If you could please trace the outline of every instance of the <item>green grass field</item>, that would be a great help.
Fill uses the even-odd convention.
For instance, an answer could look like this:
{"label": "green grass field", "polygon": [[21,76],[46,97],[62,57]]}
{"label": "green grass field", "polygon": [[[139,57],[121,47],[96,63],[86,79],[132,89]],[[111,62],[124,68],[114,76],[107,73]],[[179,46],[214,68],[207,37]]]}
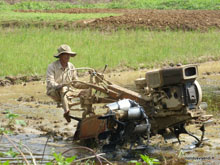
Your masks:
{"label": "green grass field", "polygon": [[31,28],[27,29],[23,28],[19,29],[0,29],[0,48],[1,52],[0,59],[0,76],[11,75],[32,75],[30,74],[44,75],[46,71],[48,64],[56,60],[53,56],[60,44],[66,43],[70,45],[74,51],[75,51],[79,54],[70,60],[78,67],[87,66],[97,68],[95,69],[103,68],[105,64],[109,64],[109,68],[113,68],[126,66],[135,68],[144,67],[152,67],[165,64],[174,63],[183,63],[183,64],[207,61],[209,59],[220,60],[220,49],[219,45],[220,41],[219,32],[215,31],[210,31],[206,33],[194,32],[154,32],[138,30],[134,31],[125,31],[123,30],[111,33],[86,30],[80,30],[76,31],[72,30],[67,31],[63,30],[54,30],[50,28],[41,28],[43,29]]}
{"label": "green grass field", "polygon": [[3,11],[5,12],[0,12],[0,21],[16,21],[14,20],[21,22],[46,22],[61,21],[65,22],[69,21],[74,22],[72,21],[83,20],[88,19],[105,17],[110,16],[115,16],[120,14],[102,13],[89,13],[75,14],[57,13],[27,13],[8,11]]}
{"label": "green grass field", "polygon": [[[220,8],[220,1],[218,0],[114,0],[108,3],[94,3],[92,4],[86,3],[82,0],[76,0],[74,4],[72,3],[62,3],[55,1],[50,1],[46,2],[38,1],[32,2],[34,1],[23,1],[19,3],[17,3],[13,5],[8,5],[2,0],[0,0],[0,11],[3,10],[9,10],[22,9],[27,10],[25,9],[42,10],[58,9],[73,8],[126,8],[147,9],[190,9],[188,10],[195,9],[200,9],[219,10]],[[85,1],[88,2],[90,1]]]}
{"label": "green grass field", "polygon": [[[220,59],[220,39],[218,31],[211,31],[204,33],[198,31],[190,32],[175,32],[167,31],[163,32],[136,30],[132,31],[121,30],[116,32],[103,32],[88,30],[76,30],[72,29],[68,30],[61,29],[57,30],[47,27],[38,29],[33,27],[25,28],[0,28],[0,76],[13,75],[29,75],[33,74],[44,75],[46,71],[48,64],[56,59],[52,57],[59,45],[65,43],[70,45],[75,52],[79,53],[76,57],[70,60],[78,67],[87,66],[99,69],[108,64],[109,68],[126,67],[138,68],[141,67],[151,67],[171,63],[191,63],[207,61],[208,59],[212,59],[216,60]],[[220,9],[220,0],[129,0],[115,0],[109,3],[89,4],[82,1],[76,1],[76,4],[65,3],[61,3],[53,1],[47,2],[41,2],[23,1],[14,5],[10,5],[0,0],[0,22],[8,21],[33,22],[73,21],[107,16],[116,14],[66,14],[58,13],[54,14],[46,13],[25,13],[13,12],[13,10],[24,9],[37,9],[37,10],[70,8],[76,7],[83,8],[134,8],[157,9]]]}

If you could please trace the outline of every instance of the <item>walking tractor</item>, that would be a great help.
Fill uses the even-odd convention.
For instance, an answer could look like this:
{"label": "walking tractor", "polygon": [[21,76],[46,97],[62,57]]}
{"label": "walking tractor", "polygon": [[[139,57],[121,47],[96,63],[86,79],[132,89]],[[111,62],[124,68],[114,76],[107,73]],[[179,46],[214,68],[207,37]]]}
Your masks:
{"label": "walking tractor", "polygon": [[[151,137],[157,134],[161,134],[165,138],[164,134],[168,131],[173,133],[180,144],[179,134],[187,134],[195,138],[197,142],[196,146],[198,146],[202,143],[205,131],[205,126],[212,122],[211,117],[213,116],[204,114],[208,104],[202,101],[202,90],[197,80],[198,74],[198,65],[190,64],[154,70],[146,72],[145,77],[135,80],[136,87],[135,91],[130,90],[112,83],[104,78],[103,73],[98,73],[93,69],[89,69],[90,80],[87,82],[75,80],[71,83],[81,83],[88,86],[87,95],[80,95],[80,104],[83,111],[82,118],[71,116],[71,118],[79,121],[74,137],[77,140],[95,139],[103,145],[103,150],[108,151],[115,150],[117,145],[121,145],[130,144],[130,149],[135,144],[143,146],[147,146]],[[185,129],[185,125],[193,120],[199,123],[202,134],[201,139],[190,133]],[[97,114],[94,105],[101,105],[98,113]],[[73,108],[78,103],[70,103]],[[99,112],[103,109],[103,113]]]}

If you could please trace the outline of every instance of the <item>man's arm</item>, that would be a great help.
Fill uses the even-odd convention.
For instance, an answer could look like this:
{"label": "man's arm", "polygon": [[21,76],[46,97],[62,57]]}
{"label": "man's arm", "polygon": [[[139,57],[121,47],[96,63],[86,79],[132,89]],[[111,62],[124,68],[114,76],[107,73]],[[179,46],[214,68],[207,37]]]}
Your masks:
{"label": "man's arm", "polygon": [[46,77],[47,87],[52,88],[58,88],[59,86],[59,84],[55,82],[55,77],[54,79],[55,75],[55,69],[51,63],[48,67]]}
{"label": "man's arm", "polygon": [[[88,89],[88,86],[84,84],[76,82],[72,84],[73,87],[79,89]],[[74,65],[71,63],[72,67],[71,65],[72,68],[71,68],[73,72],[72,75],[72,81],[77,80],[79,80],[77,74],[77,70],[76,70]]]}

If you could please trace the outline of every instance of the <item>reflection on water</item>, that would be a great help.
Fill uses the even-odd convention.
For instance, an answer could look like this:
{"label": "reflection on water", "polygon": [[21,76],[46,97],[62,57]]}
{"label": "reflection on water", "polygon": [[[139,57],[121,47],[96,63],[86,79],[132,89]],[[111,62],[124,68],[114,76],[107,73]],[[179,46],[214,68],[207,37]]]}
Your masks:
{"label": "reflection on water", "polygon": [[[28,152],[24,150],[25,147],[23,146],[28,146],[33,155],[36,160],[37,161],[41,161],[43,154],[43,149],[47,140],[47,138],[45,137],[39,137],[39,135],[29,134],[17,134],[19,135],[15,135],[9,136],[13,141],[16,145],[18,147],[22,149],[22,151],[25,155],[28,160],[32,160],[32,158]],[[3,136],[3,137],[0,144],[1,146],[1,150],[0,152],[7,152],[12,147],[14,152],[18,152],[7,139]],[[44,160],[42,161],[46,162],[53,159],[52,158],[51,153],[52,147],[48,146],[44,154]],[[9,161],[12,163],[16,162],[18,158],[18,160],[23,160],[23,158],[21,157],[15,158],[14,161]],[[6,157],[4,158],[0,158],[0,160],[6,160],[10,159],[13,160],[10,157]],[[51,141],[50,139],[49,141]]]}
{"label": "reflection on water", "polygon": [[[13,135],[9,136],[9,137],[18,148],[22,151],[29,162],[33,162],[33,158],[36,160],[37,164],[43,163],[44,164],[47,162],[51,162],[54,158],[52,155],[53,152],[60,153],[62,153],[68,149],[78,146],[79,145],[74,144],[72,140],[63,140],[55,141],[54,138],[33,134],[19,134],[17,135]],[[0,143],[0,151],[1,153],[5,153],[10,150],[11,147],[14,152],[18,152],[15,148],[8,140],[6,137],[2,136]],[[24,162],[23,157],[19,156],[15,158],[13,158],[9,156],[0,156],[0,162],[2,161],[3,162],[10,159],[10,163],[22,162],[23,160]],[[82,154],[86,155],[86,153],[79,153],[81,152],[74,150],[71,150],[64,156],[71,157],[75,155],[81,156],[79,155]],[[31,152],[33,156],[30,155]]]}

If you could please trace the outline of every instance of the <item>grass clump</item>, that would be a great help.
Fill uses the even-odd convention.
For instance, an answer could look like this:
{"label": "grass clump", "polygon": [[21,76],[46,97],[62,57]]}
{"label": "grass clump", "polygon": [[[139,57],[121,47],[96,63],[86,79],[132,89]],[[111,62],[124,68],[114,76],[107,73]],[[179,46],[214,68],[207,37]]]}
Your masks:
{"label": "grass clump", "polygon": [[9,5],[5,2],[0,0],[0,12],[5,11],[6,11],[10,10],[10,5]]}
{"label": "grass clump", "polygon": [[61,153],[57,154],[58,153],[53,153],[53,157],[55,158],[56,162],[57,163],[53,162],[49,162],[45,164],[48,165],[52,165],[56,164],[61,165],[71,165],[72,163],[76,158],[76,156],[68,157],[70,158],[65,158]]}
{"label": "grass clump", "polygon": [[53,56],[60,45],[65,43],[71,46],[72,50],[78,53],[77,57],[71,58],[71,62],[75,64],[78,67],[92,67],[98,69],[103,68],[105,64],[109,64],[109,68],[125,67],[124,66],[135,68],[144,67],[150,67],[172,63],[180,63],[184,64],[198,62],[204,62],[201,60],[206,60],[211,57],[214,59],[220,59],[220,46],[219,48],[220,39],[218,36],[218,32],[212,31],[206,33],[194,32],[153,32],[140,30],[130,31],[121,30],[113,33],[105,33],[97,31],[85,30],[72,30],[68,31],[64,30],[54,30],[50,28],[45,28],[39,29],[35,28],[7,29],[0,29],[0,48],[1,52],[0,59],[0,76],[13,75],[32,75],[30,74],[44,75],[46,71],[48,64],[56,60]]}

